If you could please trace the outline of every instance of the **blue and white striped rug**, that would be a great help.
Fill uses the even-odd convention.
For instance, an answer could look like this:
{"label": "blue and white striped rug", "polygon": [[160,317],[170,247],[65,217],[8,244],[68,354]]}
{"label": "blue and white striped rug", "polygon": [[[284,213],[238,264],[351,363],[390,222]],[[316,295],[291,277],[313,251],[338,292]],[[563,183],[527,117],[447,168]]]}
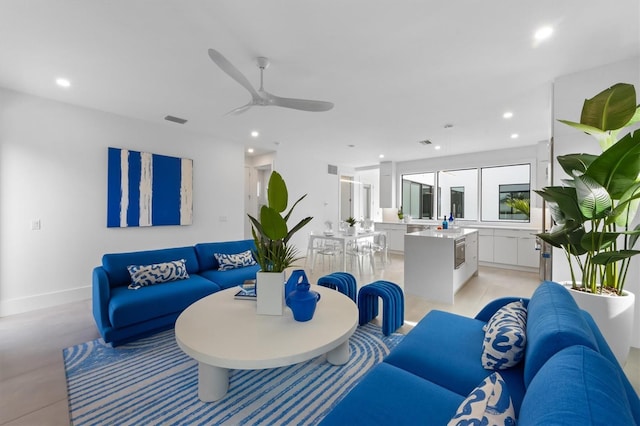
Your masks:
{"label": "blue and white striped rug", "polygon": [[403,338],[401,334],[384,337],[379,327],[369,324],[358,328],[350,340],[351,357],[348,363],[342,366],[328,364],[323,356],[293,366],[262,370],[231,370],[229,392],[222,400],[211,403],[201,402],[197,396],[197,363],[181,351],[176,344],[173,329],[114,349],[99,339],[63,350],[67,379],[71,423],[75,425],[165,425],[264,424],[317,424],[347,392]]}

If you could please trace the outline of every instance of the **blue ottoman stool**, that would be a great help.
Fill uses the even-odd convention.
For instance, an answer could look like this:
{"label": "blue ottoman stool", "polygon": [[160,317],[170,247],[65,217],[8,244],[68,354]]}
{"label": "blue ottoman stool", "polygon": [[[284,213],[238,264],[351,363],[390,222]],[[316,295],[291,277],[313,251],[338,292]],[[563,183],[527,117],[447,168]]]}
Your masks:
{"label": "blue ottoman stool", "polygon": [[386,337],[404,324],[404,298],[402,290],[397,284],[386,281],[376,281],[372,283],[364,286],[360,289],[358,294],[359,324],[363,325],[369,322],[378,316],[378,296],[383,300],[382,329],[383,333]]}
{"label": "blue ottoman stool", "polygon": [[356,303],[357,295],[357,287],[356,280],[353,275],[345,272],[335,272],[319,278],[317,283],[318,285],[330,288],[335,289],[349,297]]}

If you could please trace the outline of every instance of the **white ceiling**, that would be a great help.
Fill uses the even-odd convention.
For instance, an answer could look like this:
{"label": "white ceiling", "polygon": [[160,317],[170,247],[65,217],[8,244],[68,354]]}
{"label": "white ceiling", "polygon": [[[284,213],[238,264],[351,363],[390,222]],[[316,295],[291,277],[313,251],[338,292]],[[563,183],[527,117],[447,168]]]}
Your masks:
{"label": "white ceiling", "polygon": [[[181,126],[162,120],[167,114],[189,119],[184,128],[265,151],[296,144],[304,145],[310,154],[330,162],[357,167],[379,163],[379,153],[387,160],[398,161],[534,144],[550,137],[552,81],[557,77],[640,55],[640,2],[636,0],[538,0],[534,1],[494,0],[421,1],[417,0],[223,0],[0,0],[0,86],[61,101],[171,126]],[[332,101],[336,105],[332,111],[315,113],[272,107],[256,107],[237,117],[225,113],[250,101],[248,92],[225,74],[208,57],[207,48],[217,49],[257,87],[260,74],[254,62],[257,56],[267,56],[272,63],[265,73],[265,89],[278,96]],[[538,45],[532,40],[535,29],[548,24],[556,29],[551,39]],[[61,75],[71,80],[73,86],[63,90],[53,83]],[[425,138],[443,146],[439,152],[416,143]],[[262,135],[254,141],[248,133],[256,128]],[[501,115],[509,109],[515,116],[507,121]],[[513,132],[521,136],[516,140],[510,139]],[[448,122],[455,126],[445,131]]]}

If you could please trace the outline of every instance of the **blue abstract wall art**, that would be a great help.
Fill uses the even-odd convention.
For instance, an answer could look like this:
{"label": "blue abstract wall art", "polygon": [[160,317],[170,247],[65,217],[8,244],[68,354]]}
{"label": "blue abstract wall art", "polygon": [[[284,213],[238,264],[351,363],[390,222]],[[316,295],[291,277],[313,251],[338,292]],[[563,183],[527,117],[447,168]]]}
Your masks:
{"label": "blue abstract wall art", "polygon": [[192,224],[193,168],[193,160],[108,147],[108,172],[107,227],[139,227],[169,225],[188,225]]}

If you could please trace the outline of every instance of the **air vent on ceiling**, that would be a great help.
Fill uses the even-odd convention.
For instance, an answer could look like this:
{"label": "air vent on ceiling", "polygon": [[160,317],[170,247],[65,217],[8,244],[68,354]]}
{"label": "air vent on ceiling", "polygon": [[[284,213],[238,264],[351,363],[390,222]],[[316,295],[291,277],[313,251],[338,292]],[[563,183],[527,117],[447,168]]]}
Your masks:
{"label": "air vent on ceiling", "polygon": [[338,167],[335,165],[328,165],[328,174],[337,175],[338,173]]}
{"label": "air vent on ceiling", "polygon": [[184,124],[188,121],[185,119],[169,115],[167,115],[164,119],[168,121],[174,122],[180,124]]}
{"label": "air vent on ceiling", "polygon": [[426,139],[424,140],[422,140],[417,143],[424,145],[429,145],[433,143],[430,140]]}

